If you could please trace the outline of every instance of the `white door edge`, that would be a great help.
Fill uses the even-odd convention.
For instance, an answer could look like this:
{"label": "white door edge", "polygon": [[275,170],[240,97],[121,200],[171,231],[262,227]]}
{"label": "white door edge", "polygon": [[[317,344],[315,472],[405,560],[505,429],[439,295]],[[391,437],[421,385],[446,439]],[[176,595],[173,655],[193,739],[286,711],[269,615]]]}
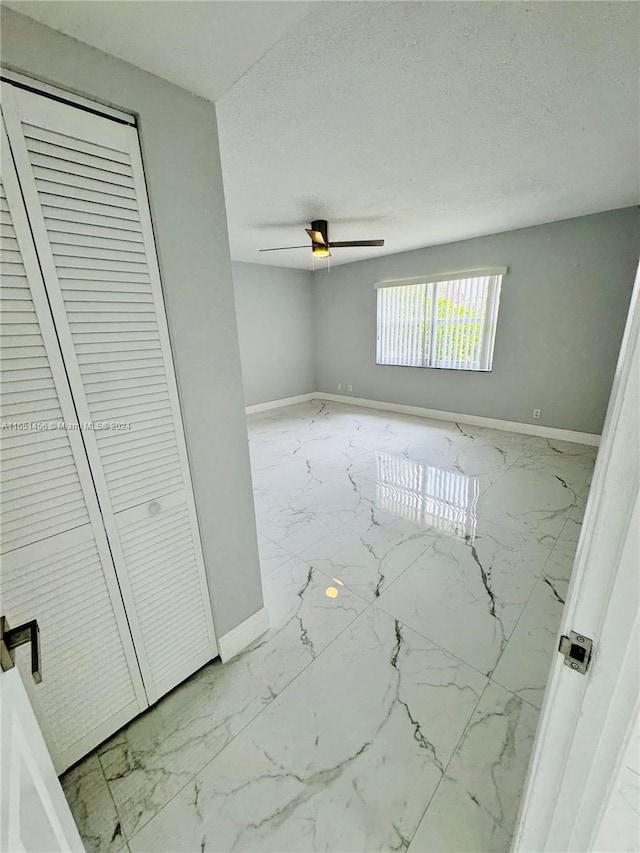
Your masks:
{"label": "white door edge", "polygon": [[[590,675],[581,676],[566,668],[560,655],[554,656],[512,846],[513,851],[586,850],[585,840],[594,839],[602,810],[593,809],[595,789],[605,797],[614,769],[603,779],[602,755],[619,756],[623,747],[627,726],[633,715],[637,692],[637,671],[624,666],[637,655],[638,618],[627,623],[626,635],[609,640],[614,644],[618,665],[609,667],[614,686],[606,695],[600,696],[602,729],[585,737],[583,722],[588,705],[595,700],[589,695]],[[638,483],[626,489],[608,489],[609,508],[613,500],[619,524],[603,532],[613,560],[594,564],[591,554],[602,543],[603,531],[599,523],[605,501],[605,484],[611,485],[611,475],[616,459],[626,449],[620,445],[623,428],[623,406],[629,394],[636,390],[632,383],[640,346],[640,266],[637,273],[595,470],[562,621],[562,634],[574,628],[596,640],[594,669],[598,662],[598,641],[607,626],[607,615],[619,565],[634,534],[633,526],[638,510]],[[576,755],[580,755],[584,772],[579,780],[573,777]],[[579,836],[583,839],[579,847],[572,846]],[[627,576],[619,582],[630,583]],[[608,724],[617,717],[617,725]]]}
{"label": "white door edge", "polygon": [[31,853],[40,850],[59,851],[63,853],[83,853],[84,847],[46,746],[17,667],[0,672],[0,853]]}

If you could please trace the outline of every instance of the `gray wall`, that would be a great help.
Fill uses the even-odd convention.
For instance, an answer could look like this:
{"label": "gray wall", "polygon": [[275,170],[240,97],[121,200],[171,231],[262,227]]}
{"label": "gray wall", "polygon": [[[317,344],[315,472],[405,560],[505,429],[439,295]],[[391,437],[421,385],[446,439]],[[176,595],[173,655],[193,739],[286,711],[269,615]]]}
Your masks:
{"label": "gray wall", "polygon": [[245,400],[247,406],[315,391],[313,329],[313,278],[309,271],[245,263],[232,263]]}
{"label": "gray wall", "polygon": [[[314,301],[317,391],[337,393],[337,383],[353,384],[352,396],[521,422],[533,422],[532,409],[541,408],[541,425],[595,433],[601,433],[639,254],[640,210],[629,208],[340,266],[314,274]],[[503,282],[492,373],[482,373],[375,365],[376,311],[375,281],[411,277],[504,264],[510,268]]]}
{"label": "gray wall", "polygon": [[2,62],[11,68],[139,114],[142,147],[187,440],[204,551],[218,634],[225,633],[261,608],[262,600],[233,290],[215,111],[214,105],[171,84],[4,8],[2,12]]}

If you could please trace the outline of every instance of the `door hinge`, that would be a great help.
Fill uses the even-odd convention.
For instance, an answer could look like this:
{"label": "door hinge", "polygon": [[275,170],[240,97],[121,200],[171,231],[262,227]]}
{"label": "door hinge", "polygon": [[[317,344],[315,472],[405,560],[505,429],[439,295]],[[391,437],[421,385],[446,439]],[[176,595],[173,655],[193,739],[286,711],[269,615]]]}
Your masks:
{"label": "door hinge", "polygon": [[583,674],[587,671],[591,659],[593,644],[592,640],[574,631],[570,631],[569,636],[563,635],[560,639],[558,650],[564,657],[564,664],[574,670]]}

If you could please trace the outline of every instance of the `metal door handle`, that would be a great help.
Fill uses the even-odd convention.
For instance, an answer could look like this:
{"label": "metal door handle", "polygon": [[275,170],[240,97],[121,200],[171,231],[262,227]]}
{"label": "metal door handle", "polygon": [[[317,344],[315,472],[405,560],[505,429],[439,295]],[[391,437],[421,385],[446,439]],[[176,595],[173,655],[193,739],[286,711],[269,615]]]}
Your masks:
{"label": "metal door handle", "polygon": [[31,647],[31,672],[35,683],[40,683],[42,679],[40,664],[40,648],[39,627],[36,619],[10,629],[6,617],[2,616],[0,620],[0,665],[3,671],[13,668],[15,664],[14,649],[30,641]]}

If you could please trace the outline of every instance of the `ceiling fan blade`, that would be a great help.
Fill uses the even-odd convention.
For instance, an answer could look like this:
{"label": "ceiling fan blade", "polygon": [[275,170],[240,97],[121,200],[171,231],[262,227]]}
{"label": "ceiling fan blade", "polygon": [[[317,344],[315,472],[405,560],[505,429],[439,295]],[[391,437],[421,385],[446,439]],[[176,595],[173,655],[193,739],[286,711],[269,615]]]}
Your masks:
{"label": "ceiling fan blade", "polygon": [[338,247],[359,247],[384,246],[384,240],[366,240],[362,241],[346,241],[338,242],[332,241],[328,244],[331,248]]}
{"label": "ceiling fan blade", "polygon": [[270,248],[264,249],[260,249],[259,252],[266,252],[286,250],[303,248],[307,249],[310,247],[307,245],[301,245],[303,246],[280,247]]}
{"label": "ceiling fan blade", "polygon": [[326,245],[325,239],[323,235],[320,231],[314,230],[306,229],[305,228],[306,232],[314,243],[322,245]]}

